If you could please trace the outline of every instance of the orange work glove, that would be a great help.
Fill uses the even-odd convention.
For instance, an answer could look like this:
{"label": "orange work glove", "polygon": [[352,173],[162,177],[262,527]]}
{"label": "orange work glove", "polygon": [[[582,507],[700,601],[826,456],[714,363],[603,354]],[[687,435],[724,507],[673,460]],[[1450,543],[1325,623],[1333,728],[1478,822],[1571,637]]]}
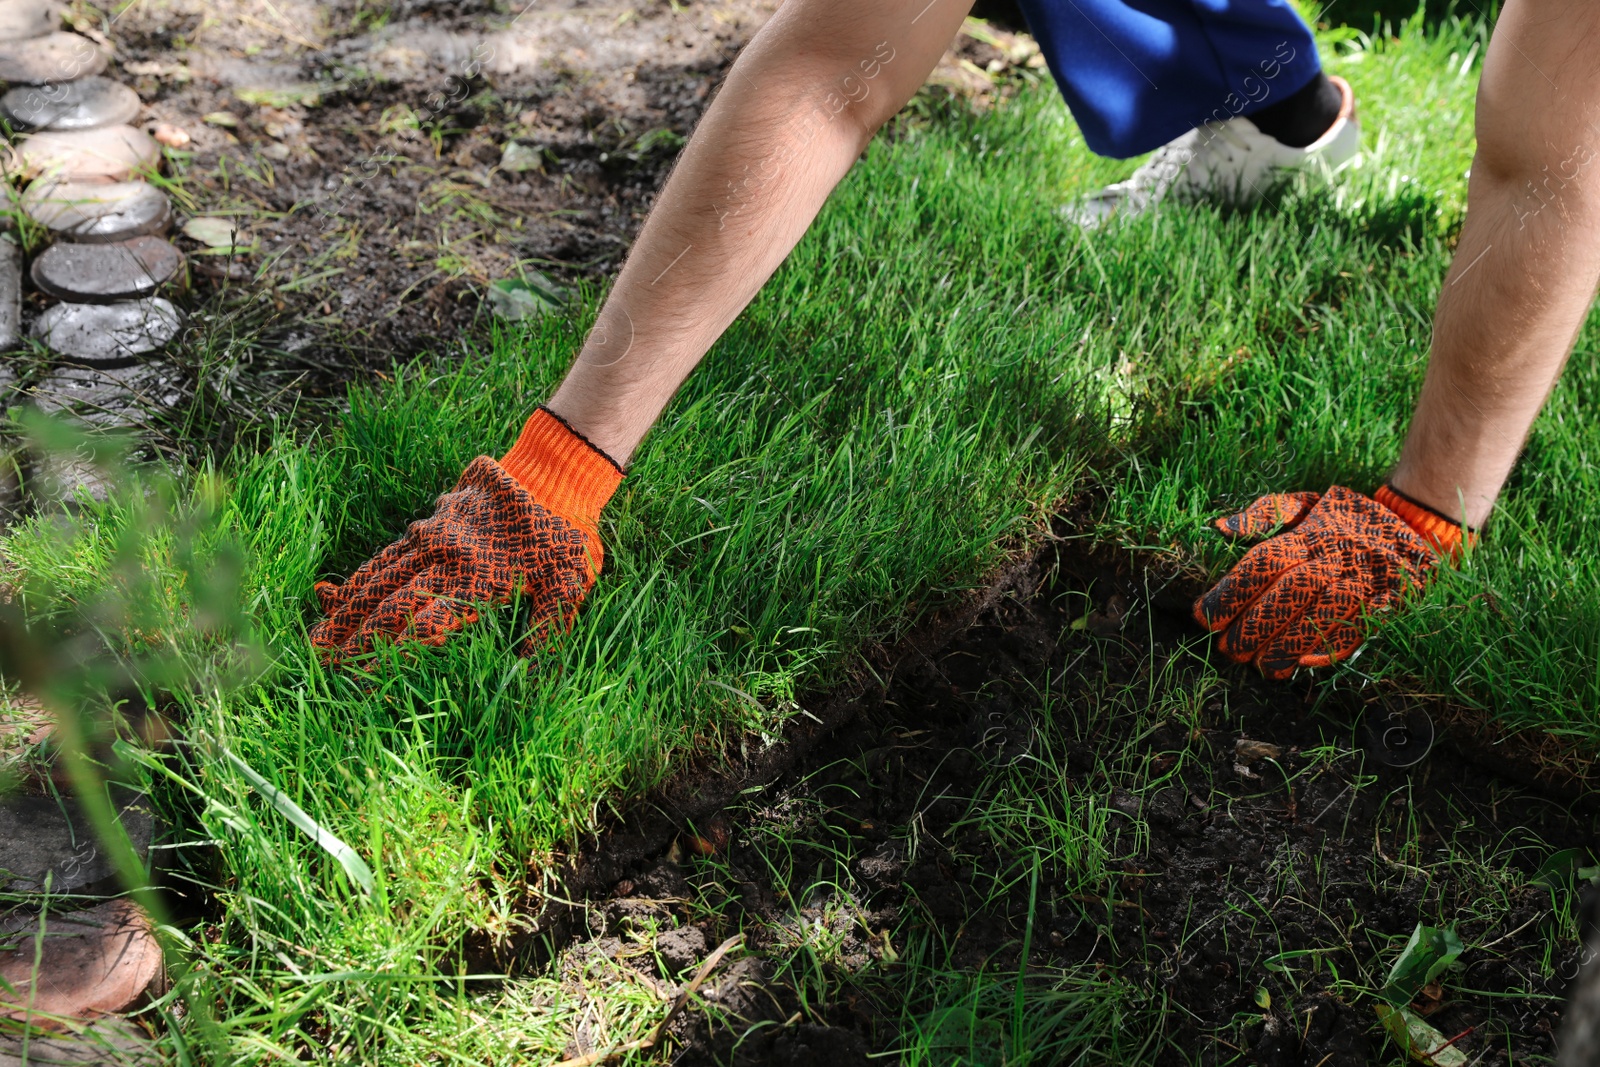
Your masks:
{"label": "orange work glove", "polygon": [[1194,607],[1195,618],[1209,630],[1221,632],[1218,648],[1237,662],[1254,662],[1267,677],[1287,679],[1297,667],[1322,667],[1350,656],[1362,643],[1361,615],[1386,609],[1412,590],[1420,590],[1439,556],[1458,556],[1463,539],[1462,526],[1384,486],[1370,498],[1345,487],[1332,486],[1325,495],[1309,492],[1263,496],[1238,514],[1215,520],[1214,527],[1230,537],[1258,538],[1281,526],[1285,530],[1251,549]]}
{"label": "orange work glove", "polygon": [[375,634],[437,645],[478,617],[475,604],[508,602],[519,591],[530,608],[535,638],[543,636],[551,625],[566,626],[600,570],[604,552],[596,529],[600,513],[624,476],[619,466],[541,406],[529,420],[509,453],[500,462],[480,455],[468,467],[454,489],[438,498],[433,516],[411,523],[404,536],[379,552],[342,585],[321,582],[314,587],[327,617],[310,630],[310,640],[330,661],[367,651]]}

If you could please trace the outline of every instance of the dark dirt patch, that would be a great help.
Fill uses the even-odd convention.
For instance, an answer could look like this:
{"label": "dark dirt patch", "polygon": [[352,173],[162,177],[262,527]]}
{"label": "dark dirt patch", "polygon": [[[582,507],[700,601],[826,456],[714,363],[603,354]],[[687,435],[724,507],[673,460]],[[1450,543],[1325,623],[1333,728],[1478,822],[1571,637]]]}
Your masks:
{"label": "dark dirt patch", "polygon": [[[218,214],[237,221],[250,240],[246,255],[195,257],[197,298],[238,290],[222,307],[249,306],[274,320],[253,342],[277,373],[293,367],[302,394],[335,393],[344,379],[423,351],[455,352],[462,334],[486,335],[485,289],[491,282],[541,271],[560,283],[601,282],[615,272],[673,162],[739,51],[778,6],[777,0],[699,0],[687,3],[599,4],[576,0],[451,5],[361,0],[179,3],[130,6],[107,26],[118,52],[111,73],[131,82],[146,103],[142,124],[171,123],[193,138],[186,150],[169,154],[184,214]],[[1000,48],[964,35],[933,79],[974,98],[996,91],[992,76],[1029,59],[1032,48],[1001,30]]]}
{"label": "dark dirt patch", "polygon": [[[287,0],[280,3],[181,3],[131,6],[111,25],[121,74],[141,93],[145,124],[171,123],[193,139],[171,162],[191,213],[220,214],[238,221],[251,238],[249,255],[196,259],[200,296],[233,285],[278,313],[278,345],[316,370],[306,386],[330,388],[355,367],[384,368],[397,356],[446,348],[479,320],[484,285],[535,268],[566,275],[599,276],[615,268],[683,137],[691,129],[728,64],[776,5],[772,0],[717,0],[689,5],[598,5],[572,0],[526,5],[339,2],[327,5]],[[508,145],[522,146],[521,159],[507,159]]]}
{"label": "dark dirt patch", "polygon": [[[472,357],[490,339],[493,319],[484,296],[492,282],[543,273],[559,287],[603,286],[617,269],[676,156],[742,47],[777,7],[777,0],[735,0],[605,5],[576,0],[448,5],[364,0],[134,4],[114,14],[76,5],[69,22],[114,52],[106,75],[133,86],[144,104],[136,123],[173,141],[164,164],[178,227],[195,216],[221,217],[236,226],[238,248],[220,253],[176,232],[173,238],[189,257],[186,330],[133,380],[121,373],[62,386],[60,360],[33,343],[13,353],[0,377],[0,401],[74,410],[93,424],[136,429],[142,442],[137,458],[189,461],[225,452],[286,419],[315,425],[343,401],[348,381],[383,377],[393,364],[424,353],[441,361]],[[931,80],[979,106],[1013,89],[1006,72],[1039,60],[1031,42],[1001,30],[960,37]],[[23,468],[17,486],[0,479],[0,525],[53,492],[12,439],[2,438],[0,466]],[[24,319],[36,317],[51,301],[29,289]],[[30,254],[42,251],[42,235],[29,228]]]}
{"label": "dark dirt patch", "polygon": [[[1218,672],[1186,614],[1187,595],[1153,592],[1126,560],[1109,566],[1058,557],[937,654],[901,668],[885,690],[864,699],[859,715],[756,801],[727,811],[732,844],[707,858],[684,848],[633,863],[590,915],[594,932],[627,941],[667,928],[672,971],[687,969],[682,943],[713,945],[742,929],[749,954],[718,971],[699,1012],[680,1023],[681,1063],[853,1063],[906,1042],[905,1022],[935,1007],[908,953],[916,943],[937,945],[947,967],[1015,976],[1027,923],[1033,846],[1042,846],[1028,969],[1040,979],[1072,969],[1121,978],[1159,1018],[1165,1044],[1154,1062],[1336,1067],[1397,1059],[1376,1021],[1372,995],[1416,924],[1453,925],[1468,948],[1458,967],[1416,1005],[1476,1063],[1542,1063],[1553,1055],[1561,998],[1580,957],[1573,894],[1531,884],[1536,868],[1555,851],[1593,841],[1593,816],[1501,778],[1438,744],[1414,767],[1395,768],[1369,748],[1359,705],[1303,684],[1275,685],[1227,665]],[[1067,863],[1040,812],[1104,826],[1102,864]]]}

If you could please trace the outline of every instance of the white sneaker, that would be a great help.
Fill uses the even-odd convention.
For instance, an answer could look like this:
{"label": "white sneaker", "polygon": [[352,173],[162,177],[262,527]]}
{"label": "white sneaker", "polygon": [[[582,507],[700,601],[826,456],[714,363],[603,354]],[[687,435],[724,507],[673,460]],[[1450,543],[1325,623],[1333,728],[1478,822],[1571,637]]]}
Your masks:
{"label": "white sneaker", "polygon": [[1328,77],[1339,90],[1343,101],[1335,122],[1318,140],[1302,148],[1289,147],[1261,132],[1246,116],[1204,124],[1161,147],[1125,181],[1119,182],[1061,208],[1064,217],[1085,228],[1094,229],[1113,216],[1130,217],[1146,212],[1170,194],[1186,201],[1213,199],[1244,206],[1260,201],[1297,170],[1314,168],[1329,176],[1358,153],[1360,132],[1351,87],[1341,77]]}

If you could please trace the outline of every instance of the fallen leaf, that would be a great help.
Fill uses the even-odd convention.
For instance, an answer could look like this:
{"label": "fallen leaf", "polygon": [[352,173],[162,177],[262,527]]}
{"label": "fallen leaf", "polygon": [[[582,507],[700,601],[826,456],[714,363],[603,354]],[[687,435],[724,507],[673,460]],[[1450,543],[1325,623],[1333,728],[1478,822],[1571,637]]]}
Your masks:
{"label": "fallen leaf", "polygon": [[1412,1003],[1412,1008],[1420,1014],[1426,1016],[1437,1010],[1443,1003],[1443,989],[1440,983],[1435,980],[1426,984],[1417,994]]}
{"label": "fallen leaf", "polygon": [[492,312],[501,318],[515,320],[537,318],[560,309],[566,301],[566,293],[539,272],[532,272],[521,278],[497,280],[491,283],[487,293]]}
{"label": "fallen leaf", "polygon": [[249,238],[237,222],[228,219],[201,216],[189,219],[183,226],[181,232],[188,237],[215,249],[233,249],[249,243]]}
{"label": "fallen leaf", "polygon": [[1464,947],[1453,930],[1429,927],[1418,923],[1400,956],[1396,960],[1384,985],[1376,995],[1396,1007],[1402,1007],[1410,1003],[1420,990],[1437,979],[1462,953]]}
{"label": "fallen leaf", "polygon": [[1411,1011],[1404,1008],[1394,1008],[1380,1002],[1374,1005],[1377,1015],[1392,1039],[1416,1062],[1437,1067],[1466,1067],[1468,1059],[1464,1052],[1449,1043],[1442,1033]]}
{"label": "fallen leaf", "polygon": [[1281,747],[1271,743],[1244,738],[1238,738],[1235,744],[1235,753],[1237,758],[1244,762],[1251,762],[1264,759],[1277,759],[1281,757],[1282,751]]}
{"label": "fallen leaf", "polygon": [[510,140],[503,146],[499,165],[502,170],[517,172],[543,169],[543,152],[539,147]]}
{"label": "fallen leaf", "polygon": [[236,87],[233,94],[243,102],[260,106],[283,108],[298,104],[308,107],[317,107],[320,103],[322,87],[315,83],[302,83],[292,85],[272,87]]}

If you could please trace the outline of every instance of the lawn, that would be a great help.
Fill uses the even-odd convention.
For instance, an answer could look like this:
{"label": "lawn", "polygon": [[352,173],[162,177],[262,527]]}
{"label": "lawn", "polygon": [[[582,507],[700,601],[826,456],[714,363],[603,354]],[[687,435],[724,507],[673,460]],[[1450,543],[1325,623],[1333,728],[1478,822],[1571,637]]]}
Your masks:
{"label": "lawn", "polygon": [[[1093,158],[1047,82],[982,115],[932,99],[872,146],[787,263],[674,400],[603,518],[608,570],[572,631],[529,665],[511,656],[518,620],[506,611],[439,651],[386,650],[373,676],[323,669],[304,644],[316,578],[340,577],[422,515],[475,454],[500,454],[570,361],[600,296],[587,292],[572,315],[501,332],[466,359],[398,366],[388,381],[352,388],[347,414],[314,435],[288,433],[187,477],[178,511],[196,517],[202,546],[238,545],[242,604],[265,655],[253,666],[214,634],[193,629],[172,538],[146,546],[165,591],[168,627],[114,635],[127,652],[162,647],[211,670],[174,694],[184,739],[171,753],[136,756],[124,772],[152,783],[178,832],[172,865],[198,892],[181,933],[193,971],[179,987],[213,1023],[170,1029],[200,1059],[509,1063],[559,1057],[580,1024],[636,1039],[663,1017],[660,999],[607,962],[539,964],[503,986],[470,981],[485,948],[517,936],[544,894],[563,895],[550,872],[643,793],[699,756],[766,743],[814,697],[858,671],[865,651],[892,642],[1042,538],[1059,503],[1083,493],[1100,502],[1091,533],[1102,542],[1177,555],[1219,573],[1236,554],[1205,531],[1204,520],[1263,491],[1344,484],[1370,491],[1394,460],[1424,362],[1431,310],[1463,206],[1473,92],[1486,29],[1475,17],[1400,25],[1388,39],[1335,28],[1322,35],[1327,65],[1357,88],[1368,156],[1330,195],[1289,189],[1265,211],[1172,210],[1088,237],[1062,225],[1056,206],[1131,167]],[[1320,686],[1380,685],[1434,696],[1589,743],[1600,729],[1600,576],[1579,547],[1600,512],[1600,484],[1586,474],[1600,428],[1580,417],[1600,388],[1591,327],[1543,419],[1482,548]],[[143,496],[129,488],[65,542],[52,522],[23,525],[4,544],[14,581],[40,583],[29,608],[69,614],[103,585]],[[1131,1005],[1072,975],[1038,1016],[1089,1042]],[[939,971],[940,1006],[918,1001],[913,1060],[936,1063],[943,1017],[995,994],[959,971]],[[365,859],[372,887],[265,798],[257,776]]]}

